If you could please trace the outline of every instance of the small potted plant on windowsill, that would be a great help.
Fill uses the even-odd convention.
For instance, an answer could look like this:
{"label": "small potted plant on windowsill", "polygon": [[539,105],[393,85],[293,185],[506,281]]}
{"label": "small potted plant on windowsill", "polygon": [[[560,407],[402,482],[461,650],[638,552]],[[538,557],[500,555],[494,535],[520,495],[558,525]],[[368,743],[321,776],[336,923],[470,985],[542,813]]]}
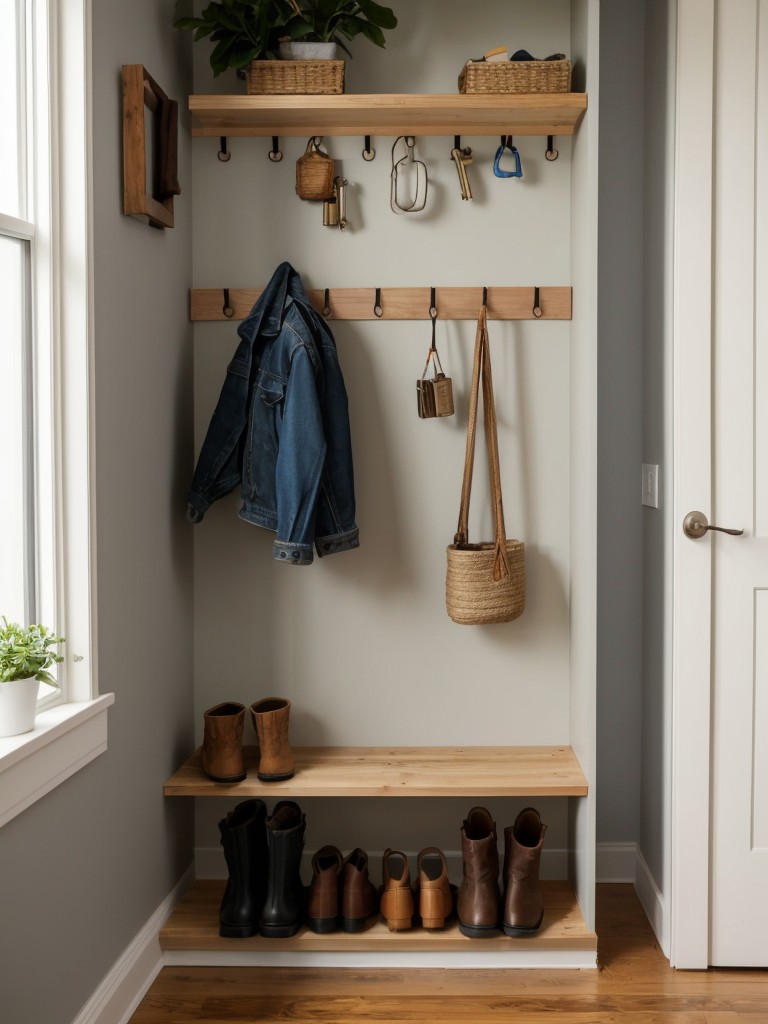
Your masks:
{"label": "small potted plant on windowsill", "polygon": [[42,681],[54,687],[58,686],[57,679],[47,670],[54,664],[65,660],[56,651],[57,645],[64,642],[64,638],[56,635],[46,627],[35,624],[23,627],[16,623],[9,623],[4,616],[0,628],[0,736],[5,737],[17,735],[32,730],[34,725],[39,685]]}

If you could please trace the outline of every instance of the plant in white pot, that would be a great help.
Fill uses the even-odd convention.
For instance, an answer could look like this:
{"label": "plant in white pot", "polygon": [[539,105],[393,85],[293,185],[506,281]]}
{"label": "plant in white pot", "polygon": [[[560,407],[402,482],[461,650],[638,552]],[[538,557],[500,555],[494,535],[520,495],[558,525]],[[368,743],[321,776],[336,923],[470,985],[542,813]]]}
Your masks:
{"label": "plant in white pot", "polygon": [[34,728],[37,699],[40,681],[55,687],[59,685],[57,680],[48,670],[51,666],[64,660],[57,652],[56,647],[65,640],[46,627],[35,624],[23,627],[16,623],[10,623],[3,617],[0,633],[0,736],[12,736],[27,732]]}
{"label": "plant in white pot", "polygon": [[361,34],[377,46],[385,47],[384,30],[394,29],[397,25],[397,19],[392,10],[371,0],[284,0],[293,8],[294,14],[287,22],[278,53],[284,59],[304,59],[335,58],[337,46],[350,56],[350,52],[344,41],[349,41]]}

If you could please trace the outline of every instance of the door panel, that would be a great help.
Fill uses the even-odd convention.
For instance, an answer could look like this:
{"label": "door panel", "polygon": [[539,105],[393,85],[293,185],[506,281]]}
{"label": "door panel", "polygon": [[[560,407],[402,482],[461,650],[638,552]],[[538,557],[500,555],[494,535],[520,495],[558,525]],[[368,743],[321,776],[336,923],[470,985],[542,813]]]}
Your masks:
{"label": "door panel", "polygon": [[719,526],[745,528],[742,538],[709,533],[713,562],[713,646],[711,904],[710,962],[715,965],[768,966],[768,935],[764,926],[764,909],[768,904],[768,501],[768,376],[765,297],[767,138],[766,64],[768,60],[768,0],[719,0],[717,11],[714,181],[714,230],[713,499],[711,520]]}

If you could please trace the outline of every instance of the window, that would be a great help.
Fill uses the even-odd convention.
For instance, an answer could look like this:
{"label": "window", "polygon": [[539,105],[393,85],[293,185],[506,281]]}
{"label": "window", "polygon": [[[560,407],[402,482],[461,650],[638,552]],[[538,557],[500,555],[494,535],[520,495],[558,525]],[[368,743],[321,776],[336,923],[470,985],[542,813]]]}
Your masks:
{"label": "window", "polygon": [[[88,99],[86,45],[88,0],[0,0],[4,31],[0,41],[0,84],[3,151],[0,168],[0,369],[3,396],[0,405],[0,568],[0,614],[21,622],[39,621],[65,636],[65,661],[59,668],[60,689],[42,687],[35,730],[20,737],[0,738],[0,825],[106,749],[106,711],[112,695],[97,697],[92,616],[93,584],[91,485],[89,455],[91,428],[89,376],[90,316]],[[37,758],[32,772],[26,758]]]}

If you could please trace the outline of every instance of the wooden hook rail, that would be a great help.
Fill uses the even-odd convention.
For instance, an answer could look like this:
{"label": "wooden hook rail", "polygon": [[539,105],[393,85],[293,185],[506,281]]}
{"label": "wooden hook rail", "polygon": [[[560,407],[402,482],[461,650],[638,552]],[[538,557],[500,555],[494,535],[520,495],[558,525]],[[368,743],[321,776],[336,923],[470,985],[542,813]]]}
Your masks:
{"label": "wooden hook rail", "polygon": [[[331,320],[426,320],[430,318],[431,288],[371,288],[311,289],[308,294],[314,308]],[[572,287],[488,287],[488,317],[494,320],[570,320],[572,316]],[[247,316],[264,289],[220,289],[192,289],[190,293],[190,320],[197,321],[242,320]],[[482,301],[483,287],[437,287],[436,305],[439,320],[475,320]]]}

